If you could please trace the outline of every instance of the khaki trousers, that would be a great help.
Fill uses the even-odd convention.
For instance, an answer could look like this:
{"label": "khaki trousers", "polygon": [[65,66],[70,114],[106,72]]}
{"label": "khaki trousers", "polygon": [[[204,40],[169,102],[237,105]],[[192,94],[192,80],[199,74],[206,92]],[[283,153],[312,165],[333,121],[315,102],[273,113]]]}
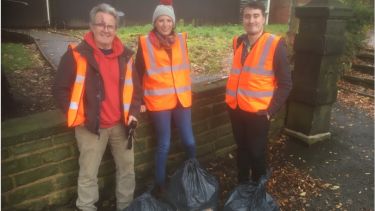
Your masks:
{"label": "khaki trousers", "polygon": [[98,179],[97,177],[100,164],[107,145],[109,143],[116,167],[116,205],[118,210],[122,210],[129,205],[133,198],[133,194],[135,187],[134,158],[134,147],[130,150],[126,149],[127,141],[124,125],[118,124],[110,128],[100,129],[99,132],[100,135],[94,134],[89,131],[83,126],[79,126],[75,128],[75,135],[78,147],[80,153],[79,158],[78,195],[76,202],[77,209],[78,208],[85,211],[97,210],[95,203],[99,200]]}

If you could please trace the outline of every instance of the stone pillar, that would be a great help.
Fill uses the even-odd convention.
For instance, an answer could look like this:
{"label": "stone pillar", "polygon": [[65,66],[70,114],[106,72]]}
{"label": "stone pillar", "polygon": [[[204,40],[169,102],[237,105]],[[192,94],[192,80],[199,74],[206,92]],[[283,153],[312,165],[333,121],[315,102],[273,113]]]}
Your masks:
{"label": "stone pillar", "polygon": [[294,48],[295,52],[295,63],[294,70],[292,74],[293,82],[293,89],[290,96],[285,132],[290,136],[310,144],[331,138],[329,130],[332,104],[335,102],[337,95],[337,88],[336,83],[340,73],[338,60],[344,49],[344,34],[346,27],[346,20],[351,14],[351,10],[337,0],[313,0],[309,3],[300,7],[296,7],[295,15],[300,19],[299,31],[296,36]]}

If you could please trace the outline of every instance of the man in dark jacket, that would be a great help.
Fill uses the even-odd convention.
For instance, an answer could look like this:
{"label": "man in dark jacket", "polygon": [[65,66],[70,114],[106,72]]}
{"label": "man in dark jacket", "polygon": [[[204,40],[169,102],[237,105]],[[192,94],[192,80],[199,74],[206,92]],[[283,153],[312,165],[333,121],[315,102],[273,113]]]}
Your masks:
{"label": "man in dark jacket", "polygon": [[285,43],[281,37],[268,33],[264,31],[265,17],[265,8],[262,2],[256,1],[251,1],[243,8],[243,26],[246,33],[233,40],[234,55],[233,56],[233,66],[228,80],[226,92],[226,102],[228,106],[228,110],[232,125],[233,134],[237,145],[237,153],[238,179],[239,183],[246,182],[251,179],[256,182],[266,173],[266,153],[267,137],[270,123],[270,119],[284,104],[289,94],[292,87],[291,75],[287,58],[287,53]]}
{"label": "man in dark jacket", "polygon": [[102,157],[109,142],[116,166],[116,187],[117,209],[122,210],[132,201],[135,184],[134,161],[134,150],[127,148],[126,126],[137,120],[135,116],[139,113],[142,95],[137,72],[133,70],[132,51],[124,46],[116,35],[119,17],[117,11],[108,4],[100,4],[92,9],[90,13],[90,31],[84,36],[84,40],[76,46],[70,46],[62,58],[57,73],[54,88],[54,95],[60,108],[66,114],[69,127],[75,127],[75,135],[80,153],[79,157],[78,196],[76,203],[77,208],[84,210],[96,210],[95,203],[99,200],[98,183],[97,176]]}

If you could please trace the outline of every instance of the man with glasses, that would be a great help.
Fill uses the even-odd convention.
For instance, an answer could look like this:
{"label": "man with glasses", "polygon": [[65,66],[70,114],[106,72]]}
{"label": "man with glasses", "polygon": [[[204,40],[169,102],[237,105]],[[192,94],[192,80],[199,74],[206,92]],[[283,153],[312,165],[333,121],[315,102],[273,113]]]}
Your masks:
{"label": "man with glasses", "polygon": [[126,126],[133,125],[140,110],[142,94],[137,73],[133,68],[132,51],[125,47],[116,35],[119,19],[118,12],[108,4],[100,4],[92,9],[90,13],[90,31],[84,35],[84,40],[76,46],[70,45],[67,51],[63,56],[59,65],[54,86],[54,95],[59,106],[67,116],[68,127],[74,127],[79,153],[78,197],[76,201],[76,207],[81,210],[97,210],[95,203],[99,200],[98,181],[98,170],[108,142],[116,165],[116,204],[118,210],[123,210],[132,200],[135,187],[134,158],[134,147],[129,147],[126,135]]}

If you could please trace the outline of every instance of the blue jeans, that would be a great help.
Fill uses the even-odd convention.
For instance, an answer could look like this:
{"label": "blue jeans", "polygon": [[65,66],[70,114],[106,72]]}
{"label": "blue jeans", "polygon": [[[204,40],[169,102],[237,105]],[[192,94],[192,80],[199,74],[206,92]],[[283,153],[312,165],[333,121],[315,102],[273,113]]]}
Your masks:
{"label": "blue jeans", "polygon": [[195,140],[193,134],[191,119],[191,108],[185,108],[178,106],[171,110],[149,112],[155,129],[158,143],[155,157],[156,165],[155,176],[156,184],[161,186],[165,185],[166,171],[166,166],[168,154],[170,146],[171,136],[171,123],[172,117],[175,124],[178,129],[183,143],[186,148],[188,158],[195,158]]}

